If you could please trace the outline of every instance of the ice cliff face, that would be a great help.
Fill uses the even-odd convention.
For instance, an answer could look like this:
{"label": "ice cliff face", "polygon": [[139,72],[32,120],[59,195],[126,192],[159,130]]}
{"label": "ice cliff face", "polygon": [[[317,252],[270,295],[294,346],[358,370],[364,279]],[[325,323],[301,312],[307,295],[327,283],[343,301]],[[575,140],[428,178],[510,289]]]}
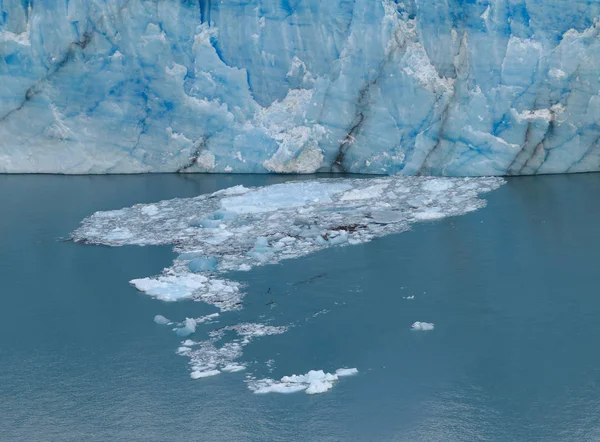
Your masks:
{"label": "ice cliff face", "polygon": [[600,3],[596,0],[299,0],[0,0],[0,172],[116,173],[177,171],[184,172],[280,172],[349,171],[353,172],[451,175],[526,174],[600,170]]}

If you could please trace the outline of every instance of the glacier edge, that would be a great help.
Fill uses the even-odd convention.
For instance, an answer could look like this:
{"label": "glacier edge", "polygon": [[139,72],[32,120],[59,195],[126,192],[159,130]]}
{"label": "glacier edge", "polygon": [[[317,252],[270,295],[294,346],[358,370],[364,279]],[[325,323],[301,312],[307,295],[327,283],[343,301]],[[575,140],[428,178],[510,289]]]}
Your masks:
{"label": "glacier edge", "polygon": [[0,0],[0,173],[119,173],[176,172],[307,173],[322,171],[419,175],[520,175],[600,171],[600,4],[592,0],[479,0],[472,2],[457,0],[353,0],[251,1],[59,0],[52,2]]}

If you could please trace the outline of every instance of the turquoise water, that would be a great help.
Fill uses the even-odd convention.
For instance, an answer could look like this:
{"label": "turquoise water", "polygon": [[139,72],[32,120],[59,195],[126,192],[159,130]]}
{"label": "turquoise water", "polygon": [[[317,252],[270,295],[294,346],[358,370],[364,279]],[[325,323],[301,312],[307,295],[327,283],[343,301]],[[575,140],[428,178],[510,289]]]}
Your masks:
{"label": "turquoise water", "polygon": [[[0,176],[0,313],[0,439],[5,440],[311,440],[600,440],[600,355],[595,346],[600,334],[600,300],[597,265],[600,261],[599,206],[600,174],[510,179],[502,188],[485,196],[489,207],[462,217],[415,225],[412,231],[379,239],[364,245],[328,250],[303,258],[230,275],[247,284],[246,308],[223,321],[234,323],[272,317],[276,324],[296,324],[287,333],[253,341],[243,352],[251,373],[259,377],[279,377],[312,369],[332,370],[344,366],[358,367],[360,375],[342,380],[324,395],[254,395],[245,387],[243,371],[193,382],[188,375],[187,359],[174,354],[180,339],[167,328],[152,323],[155,314],[176,318],[210,313],[208,306],[189,302],[166,304],[139,293],[127,283],[130,279],[159,273],[174,257],[170,247],[103,247],[61,242],[89,213],[168,198],[191,196],[238,184],[260,185],[307,177],[171,175],[72,177],[50,176]],[[427,333],[411,333],[409,325],[418,320],[436,323],[435,331]],[[264,365],[269,358],[275,361],[273,374]]]}

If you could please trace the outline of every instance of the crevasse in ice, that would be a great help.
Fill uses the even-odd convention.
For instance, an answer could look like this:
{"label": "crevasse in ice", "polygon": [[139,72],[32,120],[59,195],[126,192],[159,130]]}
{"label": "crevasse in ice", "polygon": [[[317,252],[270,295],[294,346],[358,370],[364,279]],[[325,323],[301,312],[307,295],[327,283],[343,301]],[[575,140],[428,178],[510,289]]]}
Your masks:
{"label": "crevasse in ice", "polygon": [[186,172],[280,172],[349,171],[353,172],[449,175],[484,175],[574,172],[600,169],[600,3],[595,0],[217,0],[58,0],[46,2],[29,0],[0,0],[0,172],[119,173],[175,171]]}

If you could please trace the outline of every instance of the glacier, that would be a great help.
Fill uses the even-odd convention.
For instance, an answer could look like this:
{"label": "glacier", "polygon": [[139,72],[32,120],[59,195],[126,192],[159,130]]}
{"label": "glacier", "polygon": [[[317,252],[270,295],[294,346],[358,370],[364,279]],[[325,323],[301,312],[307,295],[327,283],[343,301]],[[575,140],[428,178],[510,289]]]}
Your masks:
{"label": "glacier", "polygon": [[600,169],[600,2],[591,0],[52,0],[0,0],[0,173],[123,173],[166,172],[309,173],[322,171],[414,175],[512,175],[596,171]]}

